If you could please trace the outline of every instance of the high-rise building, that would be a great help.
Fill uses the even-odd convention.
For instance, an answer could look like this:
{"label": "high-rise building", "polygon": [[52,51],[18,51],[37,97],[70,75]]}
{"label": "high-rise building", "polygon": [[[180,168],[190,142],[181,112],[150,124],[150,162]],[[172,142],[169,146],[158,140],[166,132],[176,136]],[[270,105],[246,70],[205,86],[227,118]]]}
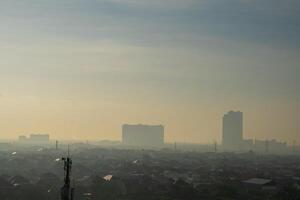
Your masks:
{"label": "high-rise building", "polygon": [[222,139],[223,147],[225,150],[239,150],[241,143],[242,145],[243,137],[243,113],[238,111],[237,112],[231,111],[224,115],[223,120],[223,135]]}
{"label": "high-rise building", "polygon": [[24,136],[19,136],[19,142],[23,142],[36,143],[48,143],[50,141],[50,137],[49,134],[31,134],[30,137],[25,136],[23,135]]}
{"label": "high-rise building", "polygon": [[161,125],[144,125],[140,124],[136,125],[130,125],[126,124],[122,126],[122,140],[123,144],[133,146],[154,146],[152,147],[160,146],[164,144],[164,127]]}
{"label": "high-rise building", "polygon": [[31,134],[30,137],[31,142],[40,142],[45,143],[49,142],[50,138],[49,134]]}

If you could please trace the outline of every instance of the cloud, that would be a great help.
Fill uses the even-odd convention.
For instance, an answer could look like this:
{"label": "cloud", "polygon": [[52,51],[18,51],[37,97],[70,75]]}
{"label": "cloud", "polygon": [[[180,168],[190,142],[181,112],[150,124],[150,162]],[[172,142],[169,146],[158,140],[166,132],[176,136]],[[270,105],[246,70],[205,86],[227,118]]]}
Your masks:
{"label": "cloud", "polygon": [[94,41],[105,40],[111,40],[144,45],[162,45],[169,46],[175,44],[183,44],[198,45],[199,38],[212,37],[227,40],[255,43],[260,43],[271,46],[299,49],[300,39],[298,35],[300,28],[300,0],[294,0],[200,0],[92,0],[88,1],[80,0],[69,1],[47,0],[43,1],[29,0],[25,3],[15,0],[9,1],[0,1],[0,36],[3,41],[15,41],[20,44],[24,39],[45,41],[45,38],[78,40]]}
{"label": "cloud", "polygon": [[136,7],[152,8],[167,9],[173,9],[171,10],[178,9],[184,9],[191,8],[196,5],[198,6],[199,5],[204,2],[206,2],[206,0],[153,0],[149,1],[145,0],[106,0],[109,2],[126,5]]}
{"label": "cloud", "polygon": [[[253,11],[257,12],[258,11],[267,12],[271,14],[295,14],[300,10],[300,4],[299,0],[284,0],[286,1],[278,0],[221,0],[223,1],[217,0],[150,0],[152,1],[146,0],[105,0],[105,2],[127,6],[134,8],[152,9],[154,8],[160,10],[183,10],[187,9],[200,10],[206,9],[212,11],[216,9],[226,11]],[[99,2],[103,2],[103,0],[99,0]]]}

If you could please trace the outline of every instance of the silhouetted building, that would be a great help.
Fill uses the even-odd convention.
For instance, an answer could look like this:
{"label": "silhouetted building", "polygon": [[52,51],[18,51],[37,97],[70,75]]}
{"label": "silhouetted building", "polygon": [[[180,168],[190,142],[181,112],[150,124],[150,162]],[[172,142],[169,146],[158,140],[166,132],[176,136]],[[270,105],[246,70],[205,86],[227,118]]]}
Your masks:
{"label": "silhouetted building", "polygon": [[49,134],[31,134],[29,137],[25,136],[19,136],[19,142],[23,142],[36,143],[48,143],[50,139],[50,138]]}
{"label": "silhouetted building", "polygon": [[242,142],[243,138],[243,113],[238,111],[237,112],[231,111],[224,115],[223,120],[223,139],[222,137],[223,148],[226,150],[239,150],[239,148]]}
{"label": "silhouetted building", "polygon": [[28,140],[27,136],[21,135],[23,136],[19,136],[19,140],[20,142],[24,142],[28,141]]}
{"label": "silhouetted building", "polygon": [[140,125],[142,124],[136,125],[130,125],[126,124],[122,126],[122,138],[123,144],[127,145],[138,146],[160,146],[164,144],[164,127],[161,125]]}
{"label": "silhouetted building", "polygon": [[287,143],[285,142],[280,142],[274,139],[272,140],[255,140],[254,147],[253,149],[256,151],[260,152],[271,153],[276,153],[283,152],[287,151]]}
{"label": "silhouetted building", "polygon": [[30,136],[30,140],[33,142],[49,142],[49,138],[50,140],[49,134],[31,134]]}

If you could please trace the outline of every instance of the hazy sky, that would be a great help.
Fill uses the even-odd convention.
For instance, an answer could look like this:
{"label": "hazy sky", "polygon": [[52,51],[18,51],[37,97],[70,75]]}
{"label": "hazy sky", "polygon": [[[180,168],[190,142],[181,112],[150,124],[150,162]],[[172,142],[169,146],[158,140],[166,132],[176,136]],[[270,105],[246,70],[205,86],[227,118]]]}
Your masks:
{"label": "hazy sky", "polygon": [[0,0],[0,138],[16,138],[19,134],[41,133],[50,133],[53,138],[90,139],[120,139],[122,123],[164,124],[166,128],[166,140],[207,143],[221,138],[221,120],[224,113],[230,110],[240,110],[244,112],[245,138],[274,138],[290,142],[294,139],[300,140],[300,25],[300,0],[295,0],[53,0]]}

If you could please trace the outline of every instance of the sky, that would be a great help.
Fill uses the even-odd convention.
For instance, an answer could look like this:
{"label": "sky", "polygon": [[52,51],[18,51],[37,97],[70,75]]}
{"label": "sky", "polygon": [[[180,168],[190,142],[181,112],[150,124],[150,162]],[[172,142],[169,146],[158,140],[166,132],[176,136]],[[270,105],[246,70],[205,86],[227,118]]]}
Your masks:
{"label": "sky", "polygon": [[20,135],[35,133],[48,133],[56,139],[105,140],[121,140],[121,124],[163,124],[165,128],[165,138],[167,142],[211,143],[215,140],[221,141],[222,115],[231,110],[239,110],[244,112],[244,138],[275,139],[288,142],[300,140],[300,125],[299,121],[300,105],[300,35],[300,0],[162,0],[25,0],[0,0],[0,138],[16,138]]}

